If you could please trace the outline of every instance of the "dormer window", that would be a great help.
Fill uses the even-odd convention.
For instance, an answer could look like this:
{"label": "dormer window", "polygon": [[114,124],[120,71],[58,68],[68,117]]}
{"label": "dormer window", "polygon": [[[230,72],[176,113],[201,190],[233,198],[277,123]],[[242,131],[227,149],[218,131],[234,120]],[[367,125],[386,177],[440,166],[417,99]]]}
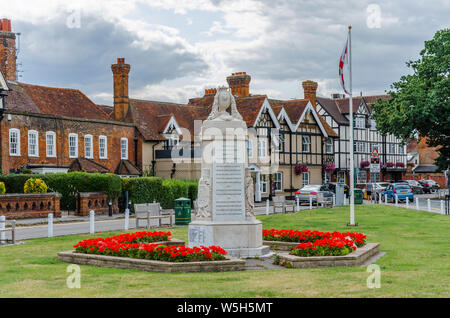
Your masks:
{"label": "dormer window", "polygon": [[167,137],[167,143],[168,147],[173,147],[178,145],[179,143],[179,136],[177,135],[172,135]]}

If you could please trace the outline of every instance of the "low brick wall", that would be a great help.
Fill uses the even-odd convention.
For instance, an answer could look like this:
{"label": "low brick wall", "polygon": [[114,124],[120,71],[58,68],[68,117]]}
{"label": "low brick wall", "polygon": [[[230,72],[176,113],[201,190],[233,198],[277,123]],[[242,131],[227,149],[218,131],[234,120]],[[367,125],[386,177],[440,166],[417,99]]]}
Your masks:
{"label": "low brick wall", "polygon": [[279,254],[280,261],[280,265],[295,268],[314,268],[319,267],[358,266],[364,263],[368,259],[373,256],[379,253],[379,243],[367,243],[366,245],[358,249],[347,255],[343,256],[320,256],[302,257],[291,255],[286,252]]}
{"label": "low brick wall", "polygon": [[73,264],[87,265],[112,268],[129,269],[133,269],[150,272],[160,272],[164,273],[181,272],[213,272],[236,271],[243,271],[245,266],[245,261],[238,259],[230,258],[226,260],[218,261],[191,262],[179,263],[174,263],[161,261],[138,259],[121,257],[76,253],[75,251],[59,252],[57,258],[61,261]]}
{"label": "low brick wall", "polygon": [[271,250],[284,251],[290,251],[291,249],[292,248],[300,244],[301,243],[295,242],[291,242],[273,241],[263,241],[263,245],[269,246]]}
{"label": "low brick wall", "polygon": [[13,194],[8,194],[0,195],[0,215],[4,215],[8,219],[40,218],[47,217],[49,213],[53,213],[55,217],[61,217],[60,206],[61,193],[47,193],[21,194],[15,193]]}
{"label": "low brick wall", "polygon": [[442,173],[438,174],[423,173],[419,173],[414,175],[408,175],[408,173],[405,177],[406,180],[413,180],[417,181],[425,179],[425,180],[429,180],[429,179],[433,180],[439,184],[441,188],[446,188],[447,186],[445,182],[445,177]]}
{"label": "low brick wall", "polygon": [[[100,192],[81,192],[78,197],[76,201],[76,208],[75,210],[77,215],[83,216],[88,215],[91,210],[95,211],[96,215],[103,214],[109,214],[109,201],[106,193]],[[114,200],[112,206],[113,213],[119,213],[118,203],[117,200]]]}

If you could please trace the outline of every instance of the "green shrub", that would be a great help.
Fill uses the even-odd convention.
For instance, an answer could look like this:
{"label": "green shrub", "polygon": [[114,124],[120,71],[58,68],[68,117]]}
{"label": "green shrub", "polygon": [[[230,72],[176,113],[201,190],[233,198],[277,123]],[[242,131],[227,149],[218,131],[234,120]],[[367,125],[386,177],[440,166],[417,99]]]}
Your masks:
{"label": "green shrub", "polygon": [[27,180],[31,178],[37,178],[41,179],[47,184],[49,192],[59,192],[62,196],[60,203],[62,209],[71,210],[75,210],[75,201],[77,193],[82,192],[103,192],[107,193],[109,199],[114,199],[122,192],[122,184],[121,179],[118,175],[110,174],[103,174],[79,172],[71,172],[69,173],[32,174],[18,174],[0,175],[0,181],[4,182],[8,193],[24,193],[24,185]]}
{"label": "green shrub", "polygon": [[[155,177],[139,177],[137,178],[122,178],[122,188],[123,192],[128,191],[129,195],[129,200],[133,203],[149,203],[155,200],[159,202],[163,192],[162,185],[162,179]],[[133,210],[133,208],[130,209]]]}
{"label": "green shrub", "polygon": [[24,193],[47,193],[47,190],[48,188],[46,184],[42,179],[38,178],[31,178],[27,180],[24,185]]}
{"label": "green shrub", "polygon": [[4,182],[0,182],[0,195],[1,195],[5,194],[6,190]]}

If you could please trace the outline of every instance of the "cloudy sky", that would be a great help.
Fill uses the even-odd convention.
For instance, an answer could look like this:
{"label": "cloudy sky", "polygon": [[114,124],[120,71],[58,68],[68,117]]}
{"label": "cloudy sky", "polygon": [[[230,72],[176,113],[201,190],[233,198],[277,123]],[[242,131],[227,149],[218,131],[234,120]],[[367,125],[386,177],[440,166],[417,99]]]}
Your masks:
{"label": "cloudy sky", "polygon": [[145,0],[78,0],[74,1],[56,0],[0,0],[1,15],[12,20],[13,31],[21,33],[21,50],[19,56],[22,71],[20,81],[27,83],[80,89],[97,103],[112,105],[112,76],[110,65],[119,57],[124,57],[131,66],[130,79],[130,97],[186,103],[189,98],[203,95],[204,89],[226,84],[226,76],[234,72],[245,71],[252,76],[250,92],[280,99],[303,98],[301,81],[311,79],[319,82],[319,95],[328,96],[335,91],[341,93],[337,79],[337,64],[347,36],[347,25],[352,24],[353,70],[354,93],[381,94],[406,71],[405,61],[417,58],[425,40],[431,39],[437,30],[449,27],[450,2],[446,0],[393,0],[389,1],[339,0]]}

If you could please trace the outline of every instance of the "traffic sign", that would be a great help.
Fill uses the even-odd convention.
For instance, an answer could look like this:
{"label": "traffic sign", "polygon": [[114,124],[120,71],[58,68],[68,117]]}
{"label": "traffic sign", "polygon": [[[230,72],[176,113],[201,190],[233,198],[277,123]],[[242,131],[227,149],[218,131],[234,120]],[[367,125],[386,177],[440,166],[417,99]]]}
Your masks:
{"label": "traffic sign", "polygon": [[376,147],[374,147],[371,153],[370,168],[370,172],[373,173],[379,173],[380,171],[380,162],[379,155],[378,151]]}
{"label": "traffic sign", "polygon": [[373,158],[379,158],[379,154],[377,149],[375,146],[372,151],[371,156]]}

